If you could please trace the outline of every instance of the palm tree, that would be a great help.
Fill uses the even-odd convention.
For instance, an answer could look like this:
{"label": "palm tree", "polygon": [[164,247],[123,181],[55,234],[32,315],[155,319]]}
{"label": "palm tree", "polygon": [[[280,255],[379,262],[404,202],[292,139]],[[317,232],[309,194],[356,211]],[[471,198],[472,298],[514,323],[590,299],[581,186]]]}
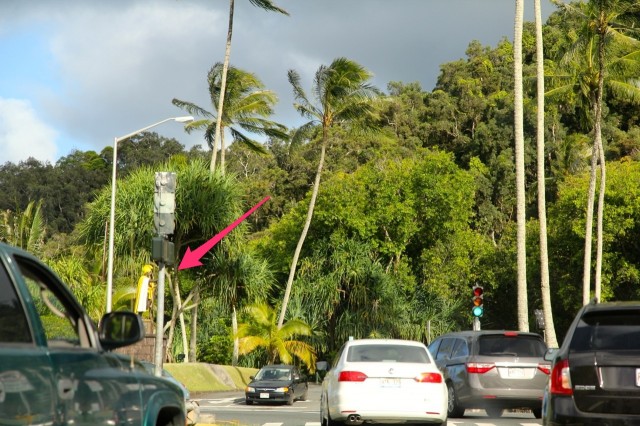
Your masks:
{"label": "palm tree", "polygon": [[[228,28],[225,51],[225,55],[221,71],[220,86],[220,95],[218,99],[216,122],[214,134],[214,142],[212,148],[212,154],[210,166],[211,173],[215,168],[216,159],[218,146],[221,146],[221,138],[223,130],[223,126],[222,121],[224,116],[223,108],[225,100],[227,80],[227,75],[229,67],[234,14],[234,8],[235,0],[230,0],[229,13]],[[288,16],[288,12],[276,6],[272,0],[249,0],[251,4],[265,10],[278,12]],[[221,164],[222,170],[225,166]]]}
{"label": "palm tree", "polygon": [[15,211],[8,210],[0,213],[0,240],[35,254],[42,248],[46,231],[44,223],[44,219],[42,211],[42,200],[37,202],[33,201],[29,203],[24,211]]}
{"label": "palm tree", "polygon": [[541,13],[540,0],[534,0],[535,23],[536,33],[536,49],[537,113],[537,173],[538,195],[538,212],[539,218],[541,285],[541,291],[545,329],[545,338],[549,347],[558,347],[553,319],[549,279],[549,270],[547,237],[545,168],[545,162],[544,117],[545,113],[544,106],[544,60]]}
{"label": "palm tree", "polygon": [[613,96],[622,98],[635,103],[640,103],[640,89],[637,84],[637,76],[640,71],[640,62],[637,58],[640,51],[640,42],[628,34],[638,34],[634,19],[640,9],[637,3],[624,0],[592,0],[586,3],[566,4],[553,0],[555,4],[563,8],[566,13],[582,21],[582,25],[573,45],[562,59],[569,72],[552,75],[557,85],[548,95],[572,94],[586,116],[582,119],[592,125],[594,137],[591,156],[591,165],[585,228],[585,243],[583,273],[583,304],[588,303],[590,293],[593,215],[598,164],[600,168],[600,182],[597,217],[595,285],[595,297],[600,300],[603,230],[604,199],[606,186],[606,167],[601,128],[604,88],[608,88]]}
{"label": "palm tree", "polygon": [[239,340],[239,354],[245,355],[259,348],[265,349],[270,364],[279,362],[291,364],[295,355],[311,372],[315,371],[316,352],[307,342],[292,339],[297,336],[311,336],[311,328],[301,320],[291,319],[281,326],[276,324],[276,311],[271,306],[262,303],[246,306],[246,311],[249,316],[249,321],[239,325],[237,336]]}
{"label": "palm tree", "polygon": [[[265,300],[267,296],[273,281],[273,277],[266,261],[257,258],[249,252],[242,252],[237,249],[219,250],[212,255],[212,261],[208,266],[208,281],[212,283],[212,291],[217,300],[231,312],[232,328],[232,334],[236,337],[238,332],[237,311],[240,304],[244,301]],[[232,359],[232,365],[237,365],[239,352],[239,342],[237,337],[234,340]]]}
{"label": "palm tree", "polygon": [[362,120],[372,112],[372,106],[371,99],[379,92],[367,82],[373,75],[356,62],[343,58],[337,58],[328,66],[320,66],[316,73],[312,90],[315,99],[309,99],[301,86],[299,74],[294,70],[288,71],[288,79],[292,86],[296,102],[294,106],[299,113],[310,121],[300,127],[294,135],[294,142],[306,134],[311,129],[320,126],[321,130],[321,140],[320,155],[305,223],[293,256],[278,324],[280,328],[283,324],[299,256],[311,222],[320,185],[321,176],[324,165],[326,149],[330,138],[330,131],[335,126],[342,126],[350,130],[366,128]]}
{"label": "palm tree", "polygon": [[522,38],[523,28],[524,0],[516,0],[515,26],[514,37],[514,102],[515,147],[516,187],[517,211],[517,302],[518,326],[520,331],[529,331],[527,287],[526,278],[526,232],[525,199],[524,156],[523,104],[522,61]]}
{"label": "palm tree", "polygon": [[[223,135],[225,128],[229,128],[234,141],[241,142],[255,152],[266,153],[265,147],[245,134],[242,130],[252,133],[281,138],[287,138],[286,127],[266,119],[273,114],[273,107],[277,101],[277,97],[274,92],[265,89],[263,84],[256,75],[230,66],[227,82],[225,108],[220,125]],[[216,145],[216,128],[218,120],[216,115],[193,103],[173,98],[172,103],[191,114],[202,118],[186,125],[185,130],[189,133],[195,130],[204,130],[205,139],[210,147],[216,151],[215,146],[221,146],[221,168],[224,173],[224,139],[221,135],[220,142]],[[208,73],[208,84],[211,101],[214,106],[222,96],[222,63],[216,63]]]}

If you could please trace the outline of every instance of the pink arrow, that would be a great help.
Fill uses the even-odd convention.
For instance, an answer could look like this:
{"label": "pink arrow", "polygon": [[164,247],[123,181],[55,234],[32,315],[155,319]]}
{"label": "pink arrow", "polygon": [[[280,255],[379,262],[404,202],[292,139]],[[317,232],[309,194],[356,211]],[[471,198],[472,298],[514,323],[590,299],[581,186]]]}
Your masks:
{"label": "pink arrow", "polygon": [[218,243],[223,238],[271,197],[267,196],[234,222],[212,238],[193,251],[188,247],[179,265],[178,270],[201,266],[200,259]]}

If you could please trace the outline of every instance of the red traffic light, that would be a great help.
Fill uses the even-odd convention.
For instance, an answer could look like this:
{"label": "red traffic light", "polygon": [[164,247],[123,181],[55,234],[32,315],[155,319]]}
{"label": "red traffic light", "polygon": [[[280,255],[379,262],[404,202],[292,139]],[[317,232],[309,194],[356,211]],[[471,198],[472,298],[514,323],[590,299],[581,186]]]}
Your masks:
{"label": "red traffic light", "polygon": [[477,285],[473,287],[473,296],[476,297],[482,297],[483,295],[483,287],[478,285]]}

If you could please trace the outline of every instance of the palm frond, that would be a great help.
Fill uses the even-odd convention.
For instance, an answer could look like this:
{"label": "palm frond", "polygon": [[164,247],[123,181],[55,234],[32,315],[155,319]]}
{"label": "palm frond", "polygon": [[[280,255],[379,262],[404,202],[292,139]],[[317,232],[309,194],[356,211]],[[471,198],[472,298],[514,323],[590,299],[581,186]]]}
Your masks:
{"label": "palm frond", "polygon": [[261,154],[265,154],[268,152],[264,146],[258,142],[248,137],[236,129],[232,127],[229,129],[234,139],[234,141],[242,143],[252,151]]}
{"label": "palm frond", "polygon": [[184,110],[192,115],[203,117],[210,118],[216,117],[213,114],[191,102],[184,101],[174,98],[171,103]]}
{"label": "palm frond", "polygon": [[285,10],[277,6],[270,0],[249,0],[251,4],[267,11],[277,12],[283,14],[289,17],[289,13]]}

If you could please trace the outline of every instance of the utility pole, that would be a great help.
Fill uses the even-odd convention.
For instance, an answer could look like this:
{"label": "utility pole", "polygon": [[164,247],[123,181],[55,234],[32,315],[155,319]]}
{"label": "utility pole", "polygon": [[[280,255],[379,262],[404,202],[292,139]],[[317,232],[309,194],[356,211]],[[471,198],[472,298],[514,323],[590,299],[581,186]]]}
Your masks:
{"label": "utility pole", "polygon": [[163,369],[164,349],[164,309],[165,265],[172,265],[174,261],[174,244],[166,238],[175,231],[175,202],[176,174],[171,172],[156,172],[155,177],[154,206],[154,223],[157,235],[152,240],[152,259],[158,263],[159,270],[157,284],[156,331],[155,354],[154,360],[156,376],[161,377]]}

